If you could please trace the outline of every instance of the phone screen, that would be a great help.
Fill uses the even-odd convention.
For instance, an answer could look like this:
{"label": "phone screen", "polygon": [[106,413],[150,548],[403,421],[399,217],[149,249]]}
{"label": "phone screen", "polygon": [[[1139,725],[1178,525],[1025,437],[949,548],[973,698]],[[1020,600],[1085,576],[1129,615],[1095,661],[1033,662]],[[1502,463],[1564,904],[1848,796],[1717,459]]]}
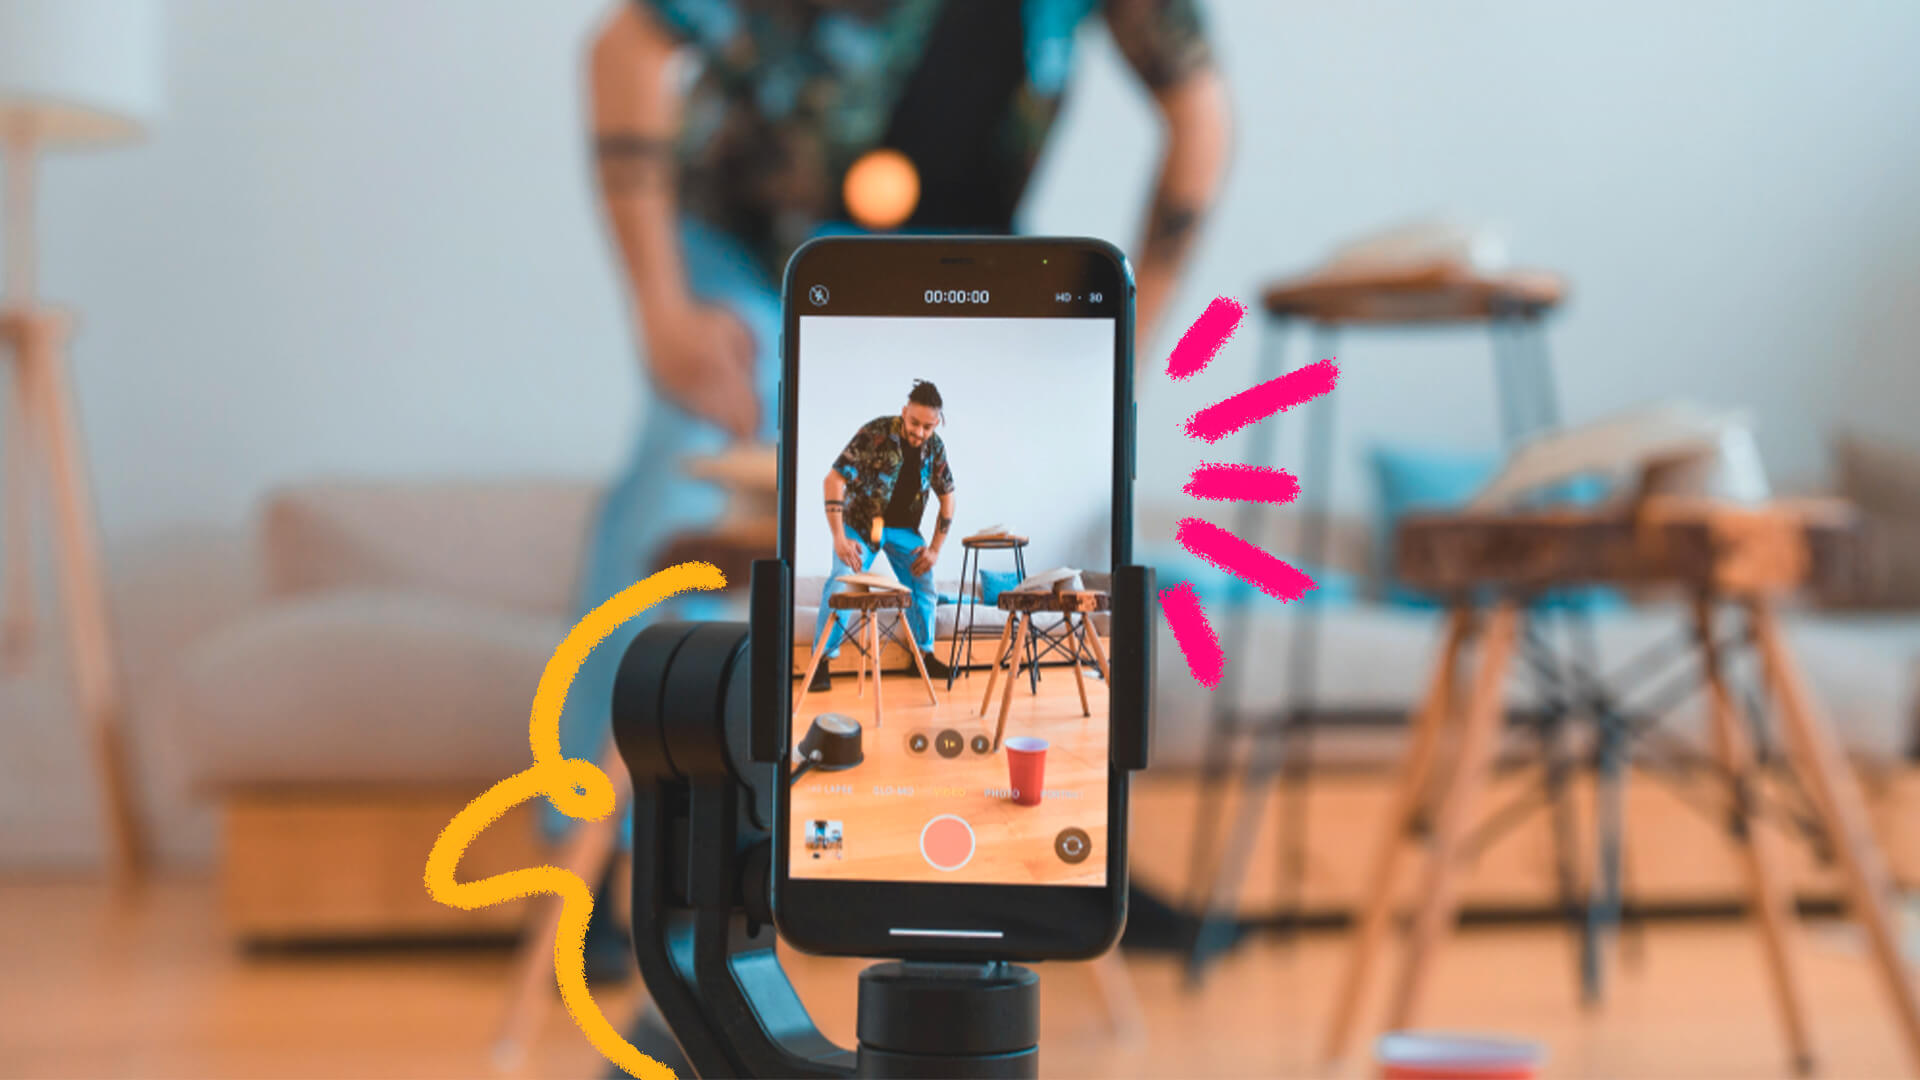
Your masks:
{"label": "phone screen", "polygon": [[1028,277],[966,269],[876,283],[791,281],[789,408],[791,546],[796,616],[786,873],[797,880],[1104,887],[1108,882],[1110,618],[1116,523],[1118,387],[1129,306],[1122,283],[1037,269]]}

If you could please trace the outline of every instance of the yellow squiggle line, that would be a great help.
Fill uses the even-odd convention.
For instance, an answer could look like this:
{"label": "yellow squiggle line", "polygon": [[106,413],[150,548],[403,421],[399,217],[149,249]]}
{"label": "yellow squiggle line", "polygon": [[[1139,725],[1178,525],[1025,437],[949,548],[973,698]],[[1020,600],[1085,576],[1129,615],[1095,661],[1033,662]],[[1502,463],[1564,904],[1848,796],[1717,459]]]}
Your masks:
{"label": "yellow squiggle line", "polygon": [[592,762],[563,757],[559,742],[559,721],[571,682],[590,652],[623,623],[669,596],[691,590],[719,590],[727,585],[723,574],[711,564],[693,561],[666,568],[626,588],[587,614],[570,630],[545,667],[532,704],[529,731],[534,765],[497,783],[458,812],[436,839],[426,862],[424,877],[428,894],[439,903],[469,910],[542,894],[561,897],[562,910],[554,945],[555,972],[561,997],[575,1023],[604,1057],[640,1080],[674,1080],[672,1071],[630,1045],[605,1017],[588,991],[584,970],[584,938],[593,906],[592,889],[573,872],[550,865],[517,869],[467,883],[454,879],[459,860],[477,836],[514,806],[534,797],[546,797],[561,813],[581,821],[597,821],[613,811],[616,799],[611,779]]}

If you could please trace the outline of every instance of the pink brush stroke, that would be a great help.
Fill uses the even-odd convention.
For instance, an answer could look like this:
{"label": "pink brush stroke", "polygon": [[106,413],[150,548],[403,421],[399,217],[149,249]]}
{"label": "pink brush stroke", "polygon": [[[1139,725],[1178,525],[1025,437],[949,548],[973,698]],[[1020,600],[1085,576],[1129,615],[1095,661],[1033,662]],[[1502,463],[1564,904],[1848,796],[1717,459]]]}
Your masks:
{"label": "pink brush stroke", "polygon": [[1192,585],[1184,581],[1171,588],[1161,589],[1158,594],[1161,607],[1192,674],[1198,682],[1211,689],[1217,686],[1223,674],[1225,659],[1218,637],[1203,609]]}
{"label": "pink brush stroke", "polygon": [[1297,600],[1307,591],[1318,587],[1311,578],[1289,564],[1229,531],[1198,518],[1184,518],[1179,525],[1175,538],[1186,550],[1232,575],[1248,582],[1269,595],[1286,602]]}
{"label": "pink brush stroke", "polygon": [[1205,369],[1238,329],[1245,312],[1245,306],[1230,297],[1221,296],[1214,299],[1200,316],[1186,330],[1168,358],[1167,373],[1175,381],[1183,380]]}
{"label": "pink brush stroke", "polygon": [[1300,494],[1299,481],[1287,470],[1244,464],[1203,464],[1194,470],[1183,489],[1184,493],[1195,498],[1222,501],[1246,501],[1273,504],[1290,503]]}
{"label": "pink brush stroke", "polygon": [[1330,392],[1336,384],[1339,369],[1330,358],[1307,365],[1269,381],[1250,388],[1197,412],[1186,421],[1185,431],[1191,437],[1212,443],[1255,422]]}

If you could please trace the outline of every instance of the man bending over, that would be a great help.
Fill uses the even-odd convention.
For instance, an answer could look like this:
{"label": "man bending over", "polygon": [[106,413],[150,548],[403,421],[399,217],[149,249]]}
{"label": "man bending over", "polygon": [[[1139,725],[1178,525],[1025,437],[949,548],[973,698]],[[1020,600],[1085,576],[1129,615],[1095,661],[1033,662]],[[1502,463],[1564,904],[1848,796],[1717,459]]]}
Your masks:
{"label": "man bending over", "polygon": [[[825,510],[836,557],[822,593],[815,630],[816,641],[829,616],[828,599],[845,573],[866,571],[883,551],[897,578],[911,589],[913,602],[905,617],[931,677],[945,677],[948,669],[932,653],[936,596],[932,572],[954,519],[954,485],[943,442],[934,430],[944,421],[942,397],[932,382],[916,380],[899,415],[881,416],[861,426],[835,461],[824,482]],[[931,542],[923,541],[920,530],[929,490],[938,496],[939,511]],[[843,628],[837,618],[823,646],[829,659],[837,656]],[[831,689],[829,664],[821,663],[808,692]]]}

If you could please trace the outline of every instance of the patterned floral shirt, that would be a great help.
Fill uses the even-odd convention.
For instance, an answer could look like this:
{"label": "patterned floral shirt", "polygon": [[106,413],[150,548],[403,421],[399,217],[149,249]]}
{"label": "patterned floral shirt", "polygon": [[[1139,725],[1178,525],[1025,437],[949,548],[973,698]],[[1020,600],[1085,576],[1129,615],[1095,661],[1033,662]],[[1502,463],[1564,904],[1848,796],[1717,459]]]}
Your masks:
{"label": "patterned floral shirt", "polygon": [[1119,50],[1144,84],[1156,91],[1212,64],[1194,0],[638,0],[699,62],[686,99],[679,142],[679,192],[682,208],[744,242],[775,280],[791,251],[825,222],[847,220],[841,189],[848,168],[869,150],[887,146],[905,153],[920,173],[921,195],[907,230],[1006,232],[1049,132],[1071,73],[1076,30],[1092,14],[1101,14]]}
{"label": "patterned floral shirt", "polygon": [[[843,519],[848,530],[875,548],[874,535],[875,524],[884,521],[885,512],[897,484],[903,482],[900,474],[905,456],[901,418],[897,415],[879,417],[861,426],[833,464],[833,469],[848,482]],[[917,520],[923,514],[927,492],[946,496],[954,491],[954,483],[943,442],[936,432],[922,446],[920,476],[905,479],[917,488],[910,514]]]}

